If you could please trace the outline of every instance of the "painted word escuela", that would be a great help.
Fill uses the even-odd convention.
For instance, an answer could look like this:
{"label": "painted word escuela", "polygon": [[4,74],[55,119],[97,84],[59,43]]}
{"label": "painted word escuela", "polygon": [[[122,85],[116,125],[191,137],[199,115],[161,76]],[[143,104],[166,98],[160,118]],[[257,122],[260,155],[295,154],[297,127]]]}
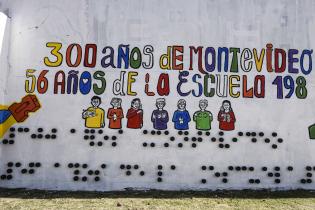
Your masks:
{"label": "painted word escuela", "polygon": [[[80,93],[84,95],[88,94],[92,91],[95,95],[101,95],[106,91],[106,87],[114,87],[110,90],[117,96],[131,95],[136,96],[137,92],[133,91],[132,85],[137,84],[136,79],[139,75],[139,69],[145,73],[144,80],[144,93],[149,96],[168,96],[170,92],[170,79],[177,80],[176,90],[179,96],[183,97],[191,95],[197,97],[204,97],[265,98],[266,92],[267,75],[275,75],[270,83],[274,88],[275,96],[279,99],[295,97],[304,100],[307,96],[307,83],[306,78],[312,71],[312,48],[303,50],[274,48],[270,43],[260,50],[246,48],[242,49],[234,47],[218,47],[188,46],[189,57],[187,65],[184,61],[185,46],[167,46],[166,53],[159,56],[159,68],[161,72],[157,79],[156,91],[150,91],[150,74],[148,70],[154,68],[154,47],[146,44],[141,50],[138,46],[132,48],[128,45],[119,45],[116,50],[110,46],[105,46],[99,53],[97,44],[87,44],[83,47],[79,44],[74,43],[67,46],[65,52],[62,43],[54,42],[47,42],[46,47],[50,49],[50,55],[43,58],[45,66],[51,68],[56,68],[64,64],[71,69],[67,72],[60,69],[54,73],[54,82],[49,82],[49,77],[51,70],[40,70],[30,69],[26,70],[25,92],[32,93],[36,91],[40,94],[45,94],[49,88],[49,84],[53,84],[53,94],[75,94]],[[93,70],[97,68],[110,69],[119,69],[119,76],[112,85],[106,84],[105,70]],[[169,78],[174,71],[178,72],[176,78]],[[84,68],[83,72],[75,69],[75,68]],[[116,88],[124,83],[125,87]],[[96,61],[100,57],[100,64]],[[129,71],[134,69],[138,71]]]}
{"label": "painted word escuela", "polygon": [[[127,119],[127,128],[134,129],[142,129],[144,121],[144,114],[141,101],[139,98],[132,99],[130,107],[125,116],[121,104],[123,99],[119,98],[112,98],[110,103],[113,108],[109,108],[106,116],[105,110],[101,108],[102,99],[98,96],[93,96],[91,99],[91,106],[83,110],[82,117],[85,123],[85,127],[90,128],[105,128],[105,118],[108,118],[108,127],[111,129],[122,129],[122,119],[126,117]],[[156,109],[153,110],[151,114],[151,121],[155,130],[164,130],[168,129],[168,124],[170,120],[172,122],[176,130],[189,130],[189,123],[194,120],[196,129],[206,131],[211,130],[211,125],[214,119],[212,113],[207,109],[208,105],[208,101],[205,99],[199,100],[199,110],[197,111],[191,116],[189,112],[186,108],[186,101],[183,99],[178,100],[177,105],[177,111],[176,109],[171,117],[168,112],[168,111],[164,109],[166,102],[166,98],[158,98],[156,101]],[[219,123],[219,130],[231,131],[235,129],[235,125],[236,119],[230,101],[224,100],[217,115],[217,119]]]}

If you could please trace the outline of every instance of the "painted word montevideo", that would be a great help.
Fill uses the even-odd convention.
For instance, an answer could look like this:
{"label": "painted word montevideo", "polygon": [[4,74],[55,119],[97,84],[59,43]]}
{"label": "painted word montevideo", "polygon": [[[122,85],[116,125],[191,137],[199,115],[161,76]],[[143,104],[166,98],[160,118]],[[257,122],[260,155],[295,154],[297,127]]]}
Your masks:
{"label": "painted word montevideo", "polygon": [[[156,54],[153,46],[147,44],[141,48],[123,44],[116,47],[108,46],[99,46],[95,44],[88,44],[82,45],[74,43],[66,46],[58,42],[46,42],[47,54],[43,59],[44,67],[40,69],[30,68],[26,70],[25,90],[27,93],[50,94],[81,94],[85,95],[91,93],[100,95],[109,90],[116,96],[136,96],[135,85],[142,85],[144,93],[149,96],[168,96],[172,91],[176,91],[179,96],[210,97],[257,98],[265,98],[267,93],[270,97],[281,99],[295,98],[304,99],[308,96],[307,85],[307,78],[312,71],[312,49],[288,49],[276,48],[270,43],[266,44],[265,48],[260,49],[252,48],[197,46],[166,46],[164,53]],[[106,75],[106,70],[113,70],[119,72],[113,84],[109,84]],[[170,82],[176,82],[176,88],[171,89]],[[153,73],[160,73],[157,77],[151,79]],[[157,81],[157,85],[153,87],[151,80]],[[60,69],[66,65],[68,69]],[[138,73],[144,72],[143,77]]]}

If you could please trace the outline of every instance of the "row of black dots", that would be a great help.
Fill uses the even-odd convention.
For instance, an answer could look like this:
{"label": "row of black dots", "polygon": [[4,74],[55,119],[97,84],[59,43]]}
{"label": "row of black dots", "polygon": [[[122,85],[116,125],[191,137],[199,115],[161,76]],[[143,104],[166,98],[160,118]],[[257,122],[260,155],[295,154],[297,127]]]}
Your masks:
{"label": "row of black dots", "polygon": [[230,148],[230,144],[226,143],[228,144],[224,144],[224,140],[225,141],[223,137],[222,136],[218,138],[214,137],[212,137],[211,136],[210,141],[214,143],[217,142],[219,143],[218,146],[220,149],[228,149]]}
{"label": "row of black dots", "polygon": [[204,136],[202,135],[209,136],[212,134],[208,131],[203,131],[205,132],[201,131],[198,131],[197,134],[199,136]]}
{"label": "row of black dots", "polygon": [[230,171],[234,171],[233,170],[240,172],[238,171],[251,171],[251,172],[255,170],[256,169],[252,166],[228,166],[228,170]]}
{"label": "row of black dots", "polygon": [[[132,170],[135,170],[137,172],[140,168],[140,166],[136,164],[132,166],[133,165],[127,164],[121,164],[120,167],[121,170],[126,170],[125,175],[128,176],[132,175]],[[144,171],[140,171],[139,174],[140,176],[144,176],[145,174],[145,172]]]}
{"label": "row of black dots", "polygon": [[260,184],[260,179],[254,179],[252,178],[247,181],[251,184]]}
{"label": "row of black dots", "polygon": [[148,134],[155,135],[163,135],[161,134],[165,135],[169,135],[169,131],[167,130],[163,131],[159,130],[152,130],[150,131],[145,129],[141,132],[146,135]]}
{"label": "row of black dots", "polygon": [[[274,179],[274,183],[279,184],[281,183],[281,178],[280,180],[281,175],[280,170],[282,169],[278,166],[276,166],[272,169],[270,170],[269,171],[267,167],[263,166],[262,169],[262,171],[265,171],[267,176],[271,178],[273,177],[277,177]],[[289,171],[289,168],[288,169]]]}
{"label": "row of black dots", "polygon": [[[261,138],[265,136],[264,132],[257,132],[259,133],[253,132],[245,132],[245,135],[248,137],[252,137],[251,140],[252,143],[255,143],[259,140],[255,137],[257,136],[261,137]],[[269,144],[271,142],[270,138],[266,137],[264,140],[265,143]],[[272,132],[271,136],[275,138],[279,135],[276,132]],[[278,145],[274,143],[271,147],[274,149],[277,149],[278,147]],[[278,138],[277,141],[279,143],[283,143],[283,139],[282,138]],[[238,132],[239,137],[240,136],[244,136],[244,133],[242,132]]]}
{"label": "row of black dots", "polygon": [[19,127],[16,129],[15,127],[11,127],[10,130],[10,132],[15,132],[16,131],[20,133],[24,133],[23,132],[27,133],[31,130],[27,127]]}
{"label": "row of black dots", "polygon": [[51,131],[51,133],[49,133],[43,134],[44,130],[43,128],[38,128],[37,131],[37,133],[35,133],[31,134],[31,139],[56,139],[57,137],[57,135],[56,135],[58,131],[56,128],[52,128]]}

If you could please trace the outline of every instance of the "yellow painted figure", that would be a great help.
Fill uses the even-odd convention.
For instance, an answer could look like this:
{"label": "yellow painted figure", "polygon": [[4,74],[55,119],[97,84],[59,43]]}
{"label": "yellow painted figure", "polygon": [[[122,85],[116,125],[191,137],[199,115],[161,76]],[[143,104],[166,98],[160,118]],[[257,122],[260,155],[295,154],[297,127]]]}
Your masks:
{"label": "yellow painted figure", "polygon": [[0,138],[2,138],[8,129],[14,125],[16,123],[20,123],[25,121],[28,117],[29,112],[35,112],[41,107],[39,102],[36,96],[34,95],[25,95],[27,96],[23,97],[20,103],[14,103],[9,106],[1,105],[0,106]]}
{"label": "yellow painted figure", "polygon": [[87,108],[89,109],[83,110],[82,117],[84,120],[85,118],[85,127],[90,128],[103,128],[105,125],[104,121],[105,111],[101,108],[99,106],[101,103],[101,98],[97,96],[93,96],[91,100],[92,107]]}

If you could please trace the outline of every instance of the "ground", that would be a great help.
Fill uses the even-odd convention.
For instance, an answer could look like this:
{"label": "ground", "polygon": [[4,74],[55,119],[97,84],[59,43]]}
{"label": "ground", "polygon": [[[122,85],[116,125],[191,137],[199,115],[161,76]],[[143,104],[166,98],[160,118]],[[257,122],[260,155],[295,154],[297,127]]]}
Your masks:
{"label": "ground", "polygon": [[133,209],[193,209],[216,209],[220,210],[229,209],[275,209],[280,210],[315,209],[315,192],[302,190],[273,192],[265,190],[257,191],[243,190],[245,191],[226,191],[196,192],[188,191],[184,192],[154,191],[140,192],[136,191],[114,192],[109,193],[105,192],[76,192],[54,191],[27,190],[23,189],[0,189],[0,209],[43,209],[47,210],[52,209]]}

